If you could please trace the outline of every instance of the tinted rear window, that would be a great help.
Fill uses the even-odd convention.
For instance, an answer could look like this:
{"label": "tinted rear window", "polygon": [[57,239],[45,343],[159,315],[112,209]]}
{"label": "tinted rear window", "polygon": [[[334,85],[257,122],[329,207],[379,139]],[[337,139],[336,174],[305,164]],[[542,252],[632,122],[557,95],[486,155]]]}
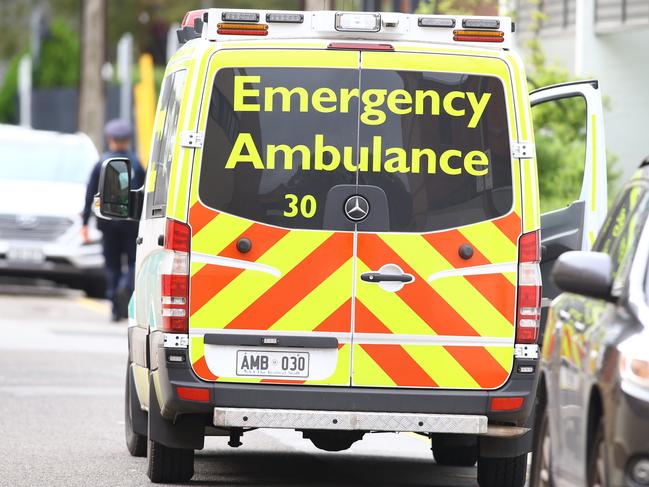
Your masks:
{"label": "tinted rear window", "polygon": [[385,194],[388,208],[383,231],[425,232],[474,223],[506,214],[513,204],[511,162],[503,83],[495,77],[399,71],[317,68],[228,68],[217,71],[210,102],[199,188],[200,199],[210,207],[257,221],[292,228],[322,229],[329,190],[335,186],[360,184],[359,193],[366,186],[378,187]]}
{"label": "tinted rear window", "polygon": [[[424,232],[465,225],[505,215],[511,208],[513,200],[510,149],[505,100],[502,82],[496,77],[406,71],[362,70],[362,92],[372,90],[392,100],[395,110],[385,110],[385,120],[379,125],[360,124],[360,147],[369,147],[370,160],[374,159],[376,148],[384,152],[391,151],[393,162],[386,171],[359,171],[359,183],[381,187],[387,195],[390,215],[389,222],[391,231]],[[395,100],[406,100],[399,104]]]}

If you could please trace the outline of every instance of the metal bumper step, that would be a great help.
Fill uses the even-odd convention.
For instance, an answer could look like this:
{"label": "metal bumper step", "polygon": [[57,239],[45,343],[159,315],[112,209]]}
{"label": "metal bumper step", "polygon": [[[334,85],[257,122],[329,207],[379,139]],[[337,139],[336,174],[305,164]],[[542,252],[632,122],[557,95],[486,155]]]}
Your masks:
{"label": "metal bumper step", "polygon": [[228,408],[214,408],[214,426],[226,428],[240,427],[245,428],[315,429],[322,430],[349,430],[395,432],[455,433],[460,434],[486,434],[488,430],[488,420],[486,416],[474,415],[427,414],[409,413],[346,412],[332,411],[260,409]]}

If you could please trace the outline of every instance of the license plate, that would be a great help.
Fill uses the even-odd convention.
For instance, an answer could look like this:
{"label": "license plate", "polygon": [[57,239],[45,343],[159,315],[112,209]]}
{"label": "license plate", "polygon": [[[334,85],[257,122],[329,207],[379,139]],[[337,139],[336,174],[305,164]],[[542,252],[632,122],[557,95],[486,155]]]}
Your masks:
{"label": "license plate", "polygon": [[237,376],[244,376],[294,377],[299,378],[306,378],[309,374],[309,352],[303,352],[258,351],[246,350],[239,350],[237,353]]}
{"label": "license plate", "polygon": [[7,253],[7,259],[13,262],[22,263],[39,264],[45,261],[45,257],[41,249],[35,248],[10,248]]}

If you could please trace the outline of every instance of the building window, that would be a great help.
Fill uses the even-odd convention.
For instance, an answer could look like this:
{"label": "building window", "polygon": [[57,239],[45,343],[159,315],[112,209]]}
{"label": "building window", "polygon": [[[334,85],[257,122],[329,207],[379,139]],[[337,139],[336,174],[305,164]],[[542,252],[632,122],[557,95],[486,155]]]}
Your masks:
{"label": "building window", "polygon": [[566,30],[574,28],[575,20],[576,0],[517,0],[517,31],[528,33],[533,31],[537,22],[542,33]]}

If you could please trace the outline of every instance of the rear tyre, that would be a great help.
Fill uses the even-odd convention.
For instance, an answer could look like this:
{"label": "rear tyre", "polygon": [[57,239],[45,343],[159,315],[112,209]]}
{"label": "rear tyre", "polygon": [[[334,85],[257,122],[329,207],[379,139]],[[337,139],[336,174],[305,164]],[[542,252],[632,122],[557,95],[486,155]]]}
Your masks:
{"label": "rear tyre", "polygon": [[135,457],[145,457],[147,453],[147,436],[136,433],[133,428],[133,405],[135,401],[140,402],[132,395],[137,393],[133,389],[133,382],[131,378],[130,368],[128,364],[125,383],[125,438],[127,448],[130,454]]}
{"label": "rear tyre", "polygon": [[194,474],[194,450],[170,448],[156,442],[148,440],[148,476],[153,483],[167,483],[186,482],[190,480]]}
{"label": "rear tyre", "polygon": [[588,454],[588,468],[587,473],[588,483],[588,487],[608,487],[608,476],[607,453],[603,420],[601,417],[597,424],[593,439]]}
{"label": "rear tyre", "polygon": [[510,458],[496,458],[478,457],[478,483],[480,487],[524,487],[526,478],[527,453],[519,456]]}
{"label": "rear tyre", "polygon": [[448,446],[436,445],[433,442],[432,449],[433,455],[436,463],[445,466],[457,466],[470,467],[475,465],[478,459],[478,455],[477,446],[473,445],[461,446]]}

